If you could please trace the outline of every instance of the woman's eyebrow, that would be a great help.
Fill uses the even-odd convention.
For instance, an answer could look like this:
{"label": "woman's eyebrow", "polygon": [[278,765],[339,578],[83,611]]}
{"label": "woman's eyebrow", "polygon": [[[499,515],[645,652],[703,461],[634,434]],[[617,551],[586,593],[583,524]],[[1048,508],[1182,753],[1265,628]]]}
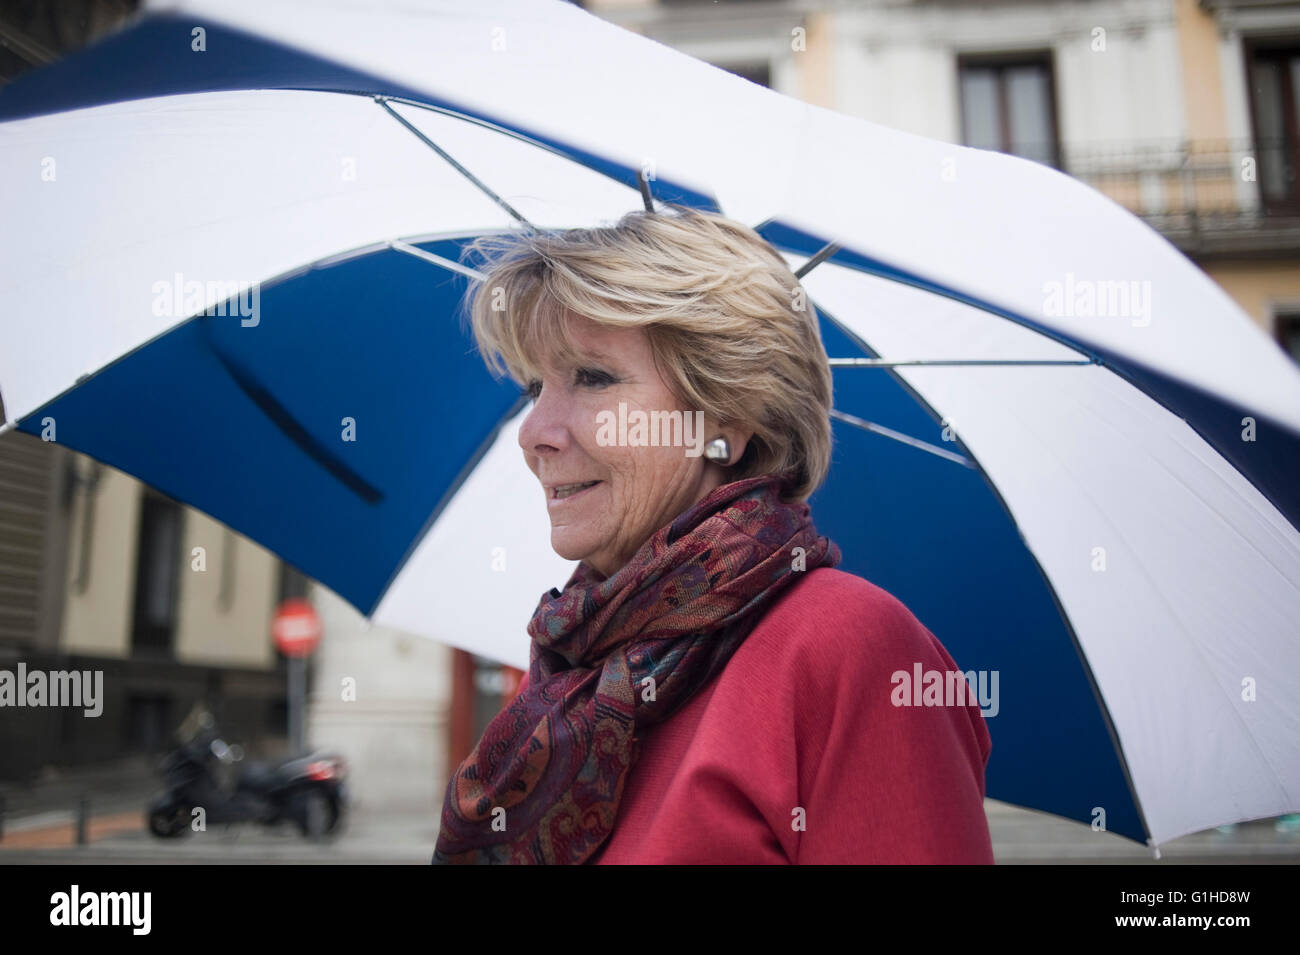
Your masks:
{"label": "woman's eyebrow", "polygon": [[602,365],[612,370],[620,370],[622,366],[618,359],[596,349],[576,346],[561,350],[567,354],[561,354],[559,350],[554,351],[538,365],[539,370],[546,368],[557,370],[562,366],[573,369],[578,369],[586,367],[590,364]]}
{"label": "woman's eyebrow", "polygon": [[579,349],[575,355],[576,361],[580,363],[584,361],[590,361],[603,364],[614,365],[618,365],[615,359],[597,350]]}

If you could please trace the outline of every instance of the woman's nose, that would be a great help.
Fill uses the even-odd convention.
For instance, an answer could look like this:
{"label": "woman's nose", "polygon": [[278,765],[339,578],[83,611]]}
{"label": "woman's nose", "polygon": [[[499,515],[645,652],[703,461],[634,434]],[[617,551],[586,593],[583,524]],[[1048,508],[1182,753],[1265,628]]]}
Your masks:
{"label": "woman's nose", "polygon": [[548,396],[545,387],[541,395],[535,400],[520,429],[518,437],[519,444],[526,454],[542,454],[561,451],[567,447],[570,437],[562,398]]}

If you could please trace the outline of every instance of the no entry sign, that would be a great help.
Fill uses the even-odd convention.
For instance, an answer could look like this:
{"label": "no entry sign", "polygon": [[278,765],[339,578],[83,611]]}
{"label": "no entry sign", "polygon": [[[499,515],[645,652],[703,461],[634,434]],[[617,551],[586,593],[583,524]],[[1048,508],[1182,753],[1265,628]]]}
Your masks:
{"label": "no entry sign", "polygon": [[304,600],[295,598],[284,601],[273,618],[272,633],[277,648],[285,655],[291,657],[307,657],[315,650],[320,640],[322,629],[320,619],[311,604]]}

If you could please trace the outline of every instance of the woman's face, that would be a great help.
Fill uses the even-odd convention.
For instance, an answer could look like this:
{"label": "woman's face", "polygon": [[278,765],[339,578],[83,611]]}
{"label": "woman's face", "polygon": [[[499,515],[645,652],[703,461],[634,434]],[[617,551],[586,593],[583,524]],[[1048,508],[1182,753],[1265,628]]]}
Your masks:
{"label": "woman's face", "polygon": [[[726,471],[697,453],[699,444],[725,433],[731,441],[733,462],[743,451],[735,435],[715,429],[705,417],[704,432],[692,446],[628,446],[632,441],[611,442],[610,420],[618,421],[620,403],[624,403],[628,422],[635,421],[634,412],[680,412],[692,439],[698,417],[678,402],[655,368],[649,341],[644,330],[605,327],[579,316],[570,316],[572,336],[584,356],[568,367],[547,367],[542,379],[529,385],[535,402],[518,434],[527,464],[542,484],[551,525],[551,544],[556,553],[567,560],[582,560],[607,578],[624,565],[649,537],[726,480]],[[571,485],[591,484],[577,491]]]}

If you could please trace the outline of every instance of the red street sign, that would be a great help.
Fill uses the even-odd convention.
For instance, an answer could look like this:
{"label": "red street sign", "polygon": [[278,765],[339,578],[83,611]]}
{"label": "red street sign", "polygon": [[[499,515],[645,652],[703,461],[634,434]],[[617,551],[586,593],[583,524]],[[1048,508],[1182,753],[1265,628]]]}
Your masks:
{"label": "red street sign", "polygon": [[295,598],[284,601],[275,614],[272,624],[272,634],[277,648],[285,655],[291,657],[307,657],[315,650],[320,640],[322,629],[320,619],[311,604],[304,600]]}

